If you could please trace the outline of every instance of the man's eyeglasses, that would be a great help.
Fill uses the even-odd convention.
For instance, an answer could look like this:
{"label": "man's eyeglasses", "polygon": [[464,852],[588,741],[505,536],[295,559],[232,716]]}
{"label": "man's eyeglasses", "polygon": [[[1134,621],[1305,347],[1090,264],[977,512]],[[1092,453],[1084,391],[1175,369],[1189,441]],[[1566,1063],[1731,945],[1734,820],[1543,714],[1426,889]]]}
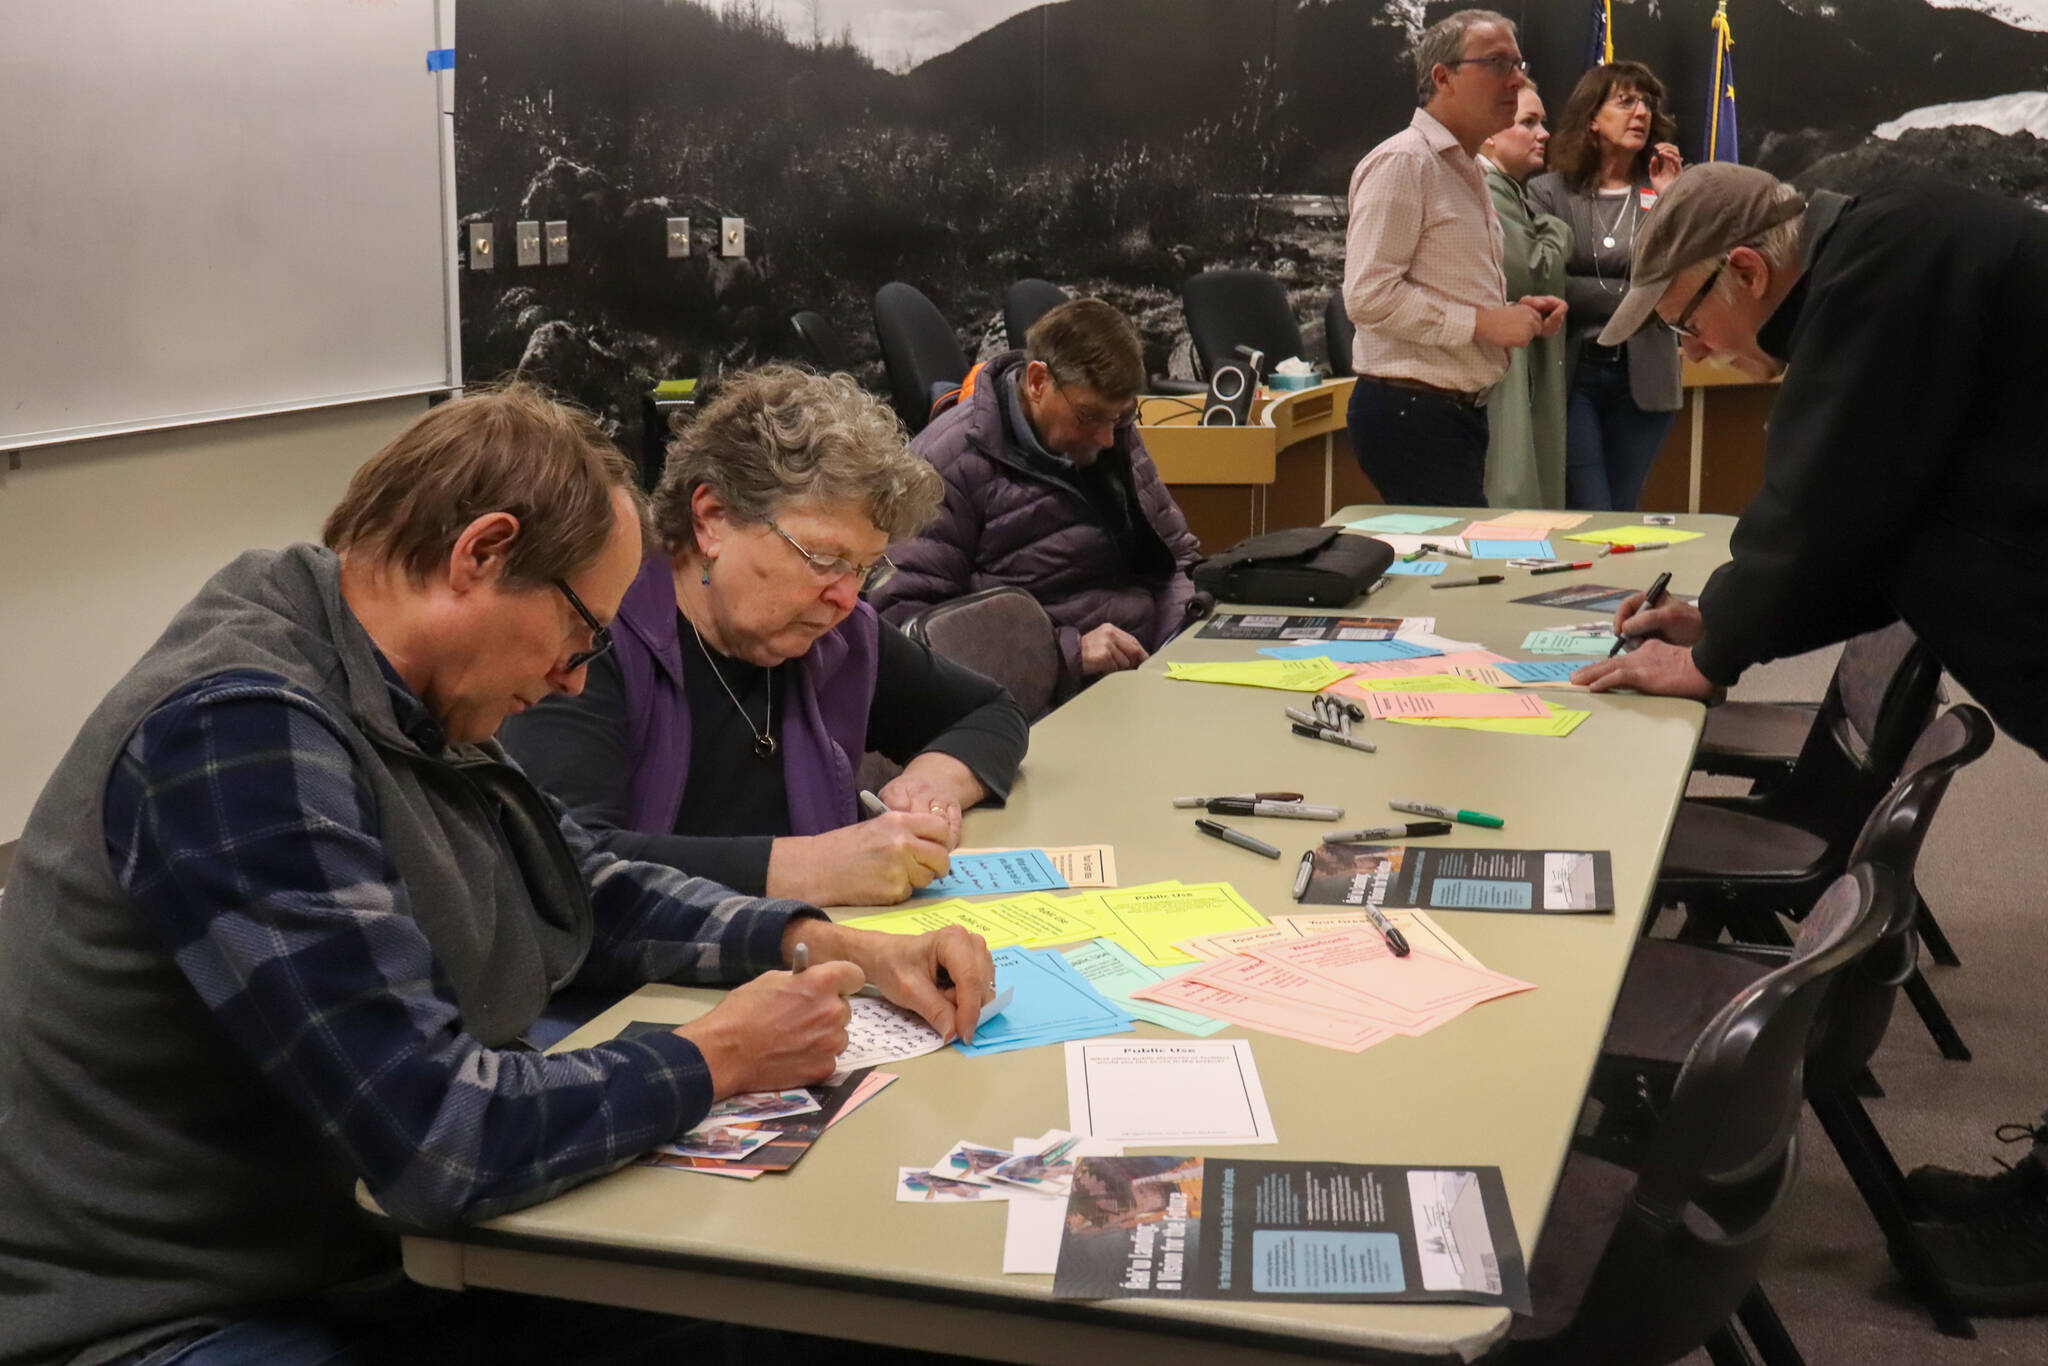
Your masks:
{"label": "man's eyeglasses", "polygon": [[1059,394],[1077,423],[1085,430],[1091,431],[1103,426],[1115,428],[1127,425],[1137,417],[1137,405],[1135,400],[1115,412],[1106,412],[1093,406],[1085,407],[1076,404],[1061,386],[1055,385],[1055,389]]}
{"label": "man's eyeglasses", "polygon": [[893,564],[884,553],[867,565],[858,565],[842,557],[817,555],[807,550],[786,533],[772,518],[767,518],[766,524],[799,554],[821,580],[832,581],[851,575],[856,576],[859,589],[865,591],[878,586],[896,572]]}
{"label": "man's eyeglasses", "polygon": [[1725,255],[1715,266],[1678,316],[1667,324],[1671,330],[1681,337],[1698,340],[1699,336],[1692,324],[1692,318],[1708,296],[1727,262]]}
{"label": "man's eyeglasses", "polygon": [[1503,55],[1481,57],[1461,57],[1450,64],[1455,65],[1477,65],[1485,67],[1493,76],[1504,79],[1518,73],[1527,72],[1528,64],[1525,59],[1508,57]]}
{"label": "man's eyeglasses", "polygon": [[591,632],[592,642],[589,648],[574,652],[569,656],[568,671],[573,672],[610,653],[614,643],[610,628],[601,624],[564,580],[556,579],[554,583],[567,600],[575,612]]}

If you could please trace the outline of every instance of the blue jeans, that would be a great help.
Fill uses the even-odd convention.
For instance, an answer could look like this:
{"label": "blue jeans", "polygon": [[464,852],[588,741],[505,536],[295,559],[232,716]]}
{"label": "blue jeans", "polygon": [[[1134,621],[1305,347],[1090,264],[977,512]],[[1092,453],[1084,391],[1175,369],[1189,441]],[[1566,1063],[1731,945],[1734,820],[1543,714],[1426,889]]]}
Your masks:
{"label": "blue jeans", "polygon": [[1484,478],[1489,429],[1485,410],[1443,395],[1397,386],[1362,375],[1355,384],[1347,414],[1349,432],[1356,458],[1387,504],[1485,507]]}
{"label": "blue jeans", "polygon": [[1582,510],[1636,510],[1655,459],[1677,413],[1643,411],[1632,400],[1625,349],[1582,348],[1568,403],[1567,426],[1566,507]]}

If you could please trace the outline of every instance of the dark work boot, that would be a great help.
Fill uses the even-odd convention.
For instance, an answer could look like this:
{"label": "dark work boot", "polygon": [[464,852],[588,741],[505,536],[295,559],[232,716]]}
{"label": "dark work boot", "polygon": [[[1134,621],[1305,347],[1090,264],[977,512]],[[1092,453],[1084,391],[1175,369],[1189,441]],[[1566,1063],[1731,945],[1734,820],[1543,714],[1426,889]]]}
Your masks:
{"label": "dark work boot", "polygon": [[1952,1222],[1927,1221],[1914,1226],[1935,1273],[1964,1313],[2010,1315],[2048,1313],[2048,1188],[2019,1191],[1968,1218]]}
{"label": "dark work boot", "polygon": [[1906,1176],[1907,1188],[1929,1220],[1960,1222],[2028,1198],[2048,1199],[2048,1114],[2040,1125],[2020,1123],[2002,1125],[1994,1132],[2001,1143],[2032,1142],[2036,1147],[2013,1164],[1996,1159],[2004,1170],[1988,1174],[1969,1173],[1934,1165],[1923,1165]]}

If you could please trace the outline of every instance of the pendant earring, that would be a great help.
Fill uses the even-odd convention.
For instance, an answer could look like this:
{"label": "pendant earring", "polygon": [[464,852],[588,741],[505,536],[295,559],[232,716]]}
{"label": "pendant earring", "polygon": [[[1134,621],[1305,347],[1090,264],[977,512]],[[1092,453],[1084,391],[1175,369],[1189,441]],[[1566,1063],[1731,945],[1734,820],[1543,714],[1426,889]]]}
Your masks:
{"label": "pendant earring", "polygon": [[710,573],[711,561],[707,558],[704,562],[701,572],[700,581],[700,585],[704,586],[708,586],[710,581]]}

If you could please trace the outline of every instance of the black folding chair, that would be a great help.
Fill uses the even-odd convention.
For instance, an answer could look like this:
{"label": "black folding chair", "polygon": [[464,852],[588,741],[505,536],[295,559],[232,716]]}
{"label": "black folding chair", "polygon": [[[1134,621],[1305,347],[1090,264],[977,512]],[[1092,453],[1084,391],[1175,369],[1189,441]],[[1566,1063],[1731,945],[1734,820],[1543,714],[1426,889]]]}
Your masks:
{"label": "black folding chair", "polygon": [[[1895,1160],[1857,1094],[1858,1084],[1888,1027],[1897,993],[1917,980],[1914,923],[1918,902],[1911,890],[1917,857],[1952,776],[1987,750],[1994,735],[1988,717],[1977,707],[1963,704],[1931,724],[1908,756],[1905,773],[1870,815],[1851,854],[1852,865],[1874,864],[1902,891],[1867,955],[1841,978],[1818,1018],[1807,1058],[1806,1097],[1884,1234],[1912,1290],[1928,1305],[1943,1333],[1974,1337],[1969,1324],[1933,1270],[1911,1221],[1920,1214]],[[1640,1105],[1654,1114],[1699,1027],[1720,1007],[1795,951],[1643,940],[1637,947],[1620,993],[1591,1092],[1603,1105],[1603,1140],[1610,1150],[1630,1144],[1630,1111]],[[1811,932],[1811,918],[1800,929],[1801,940]]]}
{"label": "black folding chair", "polygon": [[929,423],[934,400],[943,390],[964,380],[970,364],[950,324],[926,295],[909,284],[894,280],[879,289],[873,301],[874,325],[891,385],[892,404],[910,432],[916,434]]}
{"label": "black folding chair", "polygon": [[1257,269],[1207,271],[1189,278],[1181,287],[1181,297],[1200,377],[1213,376],[1218,366],[1235,359],[1237,346],[1249,346],[1264,353],[1266,367],[1302,353],[1302,337],[1284,285],[1275,277]]}
{"label": "black folding chair", "polygon": [[1804,1069],[1813,1024],[1838,977],[1868,954],[1904,893],[1886,869],[1859,864],[1812,907],[1801,936],[1785,963],[1743,987],[1714,1014],[1690,1046],[1639,1163],[1631,1168],[1576,1149],[1569,1157],[1530,1265],[1534,1315],[1516,1320],[1501,1358],[1512,1363],[1627,1363],[1650,1366],[1676,1361],[1703,1346],[1720,1366],[1749,1360],[1730,1319],[1738,1316],[1754,1342],[1784,1334],[1755,1278],[1794,1177]]}

